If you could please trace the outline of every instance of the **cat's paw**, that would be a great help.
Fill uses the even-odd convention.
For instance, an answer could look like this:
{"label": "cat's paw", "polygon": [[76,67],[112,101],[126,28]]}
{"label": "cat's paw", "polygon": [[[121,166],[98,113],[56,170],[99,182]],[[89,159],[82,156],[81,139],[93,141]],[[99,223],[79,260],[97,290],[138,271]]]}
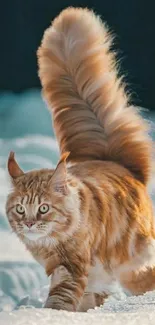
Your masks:
{"label": "cat's paw", "polygon": [[49,308],[57,310],[64,310],[74,312],[76,311],[76,309],[74,305],[63,301],[55,301],[55,297],[48,297],[48,298],[44,306],[44,308]]}

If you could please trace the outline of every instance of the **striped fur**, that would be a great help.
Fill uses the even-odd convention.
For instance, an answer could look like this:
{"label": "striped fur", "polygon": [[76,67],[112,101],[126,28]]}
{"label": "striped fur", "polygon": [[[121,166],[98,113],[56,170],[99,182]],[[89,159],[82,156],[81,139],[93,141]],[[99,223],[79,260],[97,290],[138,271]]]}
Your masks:
{"label": "striped fur", "polygon": [[[9,195],[6,205],[6,212],[12,228],[30,251],[36,260],[43,265],[48,276],[52,276],[49,294],[45,307],[73,311],[84,311],[95,306],[100,306],[112,291],[113,285],[117,280],[124,288],[135,294],[140,294],[149,290],[155,289],[155,232],[152,208],[152,204],[147,193],[146,184],[149,176],[150,160],[150,143],[146,135],[145,124],[134,108],[130,107],[122,85],[117,76],[113,63],[114,57],[109,50],[110,37],[105,27],[95,15],[86,9],[77,9],[69,8],[61,13],[45,34],[39,53],[40,74],[45,96],[52,108],[55,129],[62,155],[55,170],[46,169],[24,173],[18,165],[12,152],[8,160],[8,169],[12,183],[12,190]],[[40,213],[40,206],[45,205],[49,207],[45,214]],[[23,211],[22,215],[17,211]]]}
{"label": "striped fur", "polygon": [[[112,162],[89,161],[76,163],[68,168],[65,160],[61,159],[55,171],[51,170],[42,170],[23,173],[18,177],[14,177],[13,160],[10,174],[13,184],[13,189],[8,198],[6,209],[9,221],[13,229],[31,252],[36,260],[43,265],[48,276],[53,275],[50,292],[45,307],[74,311],[79,310],[84,311],[102,302],[111,293],[112,285],[115,281],[119,281],[123,286],[135,294],[141,293],[155,288],[155,277],[154,273],[155,257],[155,233],[151,203],[145,187],[140,181],[136,180],[128,170]],[[68,192],[60,191],[59,187],[55,187],[57,179],[60,186],[60,174],[63,170],[67,171],[63,180]],[[41,216],[37,213],[39,206],[44,203],[48,203],[50,208],[47,214]],[[28,236],[24,220],[35,221],[31,236]],[[18,203],[24,206],[26,212],[21,218],[14,209]],[[15,170],[17,170],[17,165],[14,159]],[[57,281],[55,275],[58,271]],[[149,280],[146,278],[149,273]]]}

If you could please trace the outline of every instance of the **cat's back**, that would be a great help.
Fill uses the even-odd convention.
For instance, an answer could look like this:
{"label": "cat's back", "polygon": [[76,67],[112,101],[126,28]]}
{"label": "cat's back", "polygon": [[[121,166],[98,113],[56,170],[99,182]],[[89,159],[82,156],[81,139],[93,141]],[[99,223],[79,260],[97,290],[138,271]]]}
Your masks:
{"label": "cat's back", "polygon": [[120,197],[128,197],[129,201],[131,196],[138,205],[141,199],[147,206],[151,204],[147,191],[146,187],[140,180],[136,179],[136,175],[134,175],[127,169],[120,165],[116,163],[109,161],[86,161],[84,162],[80,162],[69,165],[68,170],[70,175],[79,179],[82,184],[87,187],[92,191],[102,195],[102,191],[107,194],[108,199],[115,197],[115,196]]}
{"label": "cat's back", "polygon": [[133,179],[134,179],[133,175],[125,168],[122,166],[116,163],[109,161],[105,161],[91,160],[93,161],[88,161],[73,163],[69,163],[67,168],[69,173],[82,181],[87,181],[85,180],[93,179],[100,182],[104,180],[104,181],[116,178],[122,179],[125,177],[129,177]]}

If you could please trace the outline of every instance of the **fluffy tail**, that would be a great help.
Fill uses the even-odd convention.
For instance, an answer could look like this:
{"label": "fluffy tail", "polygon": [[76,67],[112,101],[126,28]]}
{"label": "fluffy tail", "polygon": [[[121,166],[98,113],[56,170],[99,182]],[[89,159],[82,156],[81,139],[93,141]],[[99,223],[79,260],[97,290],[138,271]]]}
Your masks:
{"label": "fluffy tail", "polygon": [[112,40],[107,28],[95,14],[87,9],[77,8],[68,8],[63,11],[53,22],[51,27],[46,30],[40,47],[38,51],[39,67],[39,74],[43,88],[44,96],[48,103],[52,113],[55,131],[61,153],[68,151],[72,152],[69,157],[72,161],[95,159],[114,161],[123,165],[135,174],[143,183],[147,182],[150,170],[151,146],[150,141],[147,135],[147,125],[139,115],[136,108],[129,105],[128,98],[121,80],[117,75],[116,63],[114,54],[110,51]]}

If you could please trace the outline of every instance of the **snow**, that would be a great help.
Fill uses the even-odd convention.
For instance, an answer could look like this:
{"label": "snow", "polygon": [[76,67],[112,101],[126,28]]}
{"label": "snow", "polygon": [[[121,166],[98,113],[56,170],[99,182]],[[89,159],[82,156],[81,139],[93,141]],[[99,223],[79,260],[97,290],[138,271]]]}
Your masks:
{"label": "snow", "polygon": [[16,311],[9,313],[3,312],[1,313],[0,324],[3,325],[78,325],[76,324],[85,325],[93,325],[91,324],[98,325],[136,325],[140,323],[143,325],[155,325],[155,312],[151,311],[152,312],[132,313],[121,313],[117,314],[111,313],[104,313],[100,312],[96,313],[71,313],[63,311],[58,311],[47,309],[37,309],[39,310],[31,309],[24,309],[22,310]]}
{"label": "snow", "polygon": [[85,325],[93,324],[97,325],[101,324],[106,325],[113,325],[111,324],[120,325],[139,325],[139,321],[143,325],[155,325],[155,292],[149,292],[141,296],[133,297],[135,296],[126,296],[123,292],[118,290],[115,294],[108,299],[103,306],[90,310],[86,313],[72,313],[64,311],[59,311],[48,309],[44,309],[42,308],[47,296],[48,292],[48,285],[37,291],[34,291],[31,296],[28,296],[22,299],[18,305],[11,311],[6,309],[0,313],[0,325],[45,325],[43,324],[50,325],[78,325],[76,324]]}

